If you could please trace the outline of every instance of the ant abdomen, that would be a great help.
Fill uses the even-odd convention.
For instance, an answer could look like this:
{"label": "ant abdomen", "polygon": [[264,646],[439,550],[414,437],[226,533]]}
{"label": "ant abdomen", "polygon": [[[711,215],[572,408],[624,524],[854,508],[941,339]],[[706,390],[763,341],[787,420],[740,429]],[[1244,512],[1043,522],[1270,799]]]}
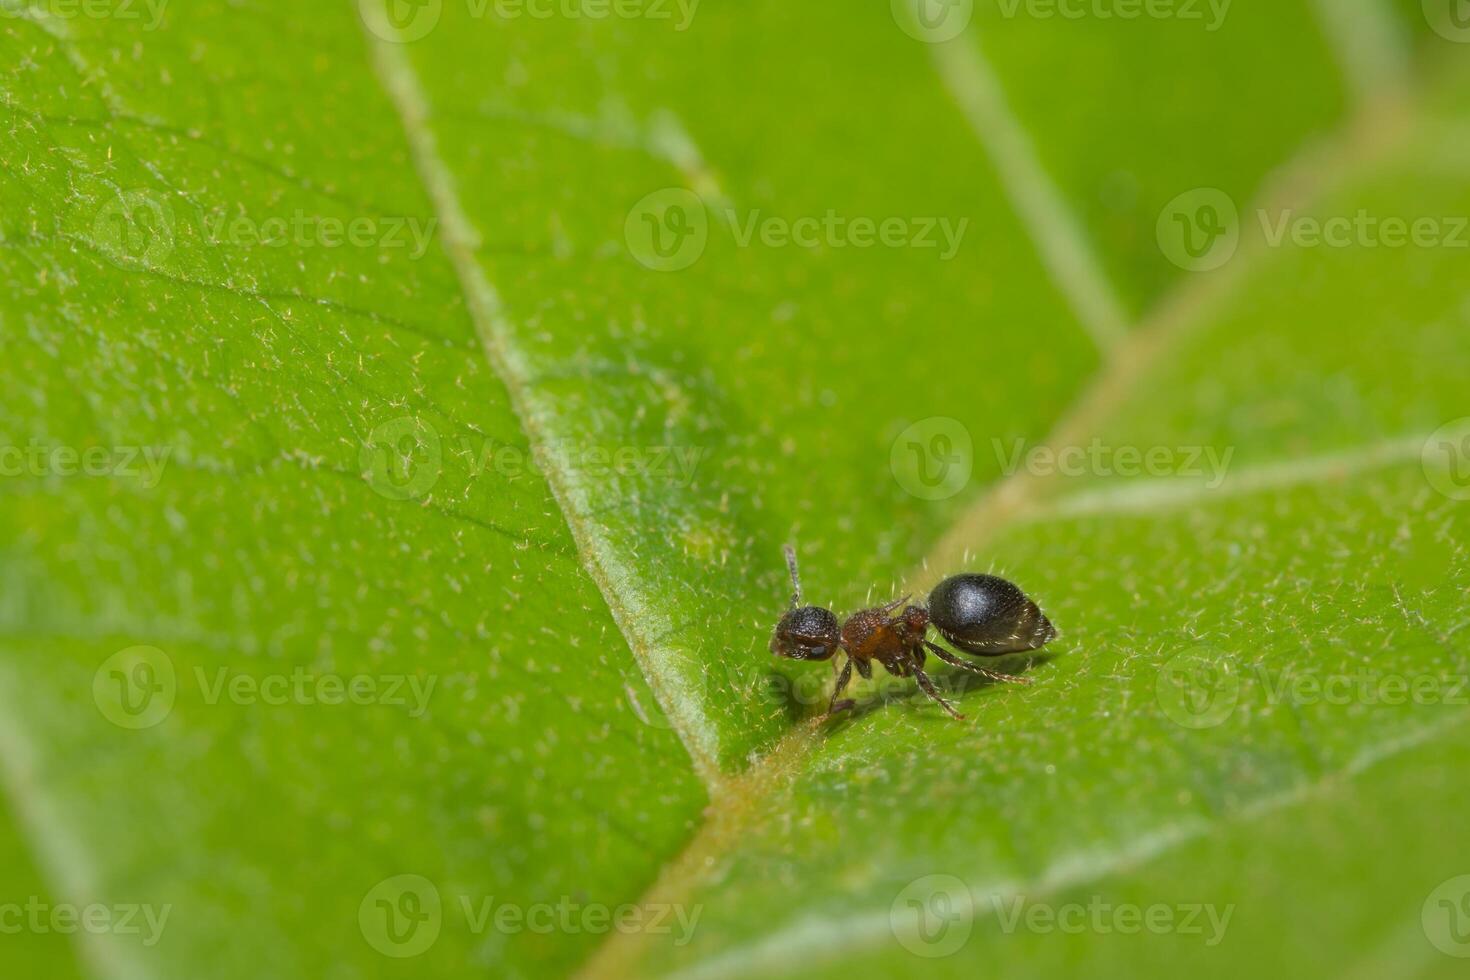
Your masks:
{"label": "ant abdomen", "polygon": [[967,652],[984,656],[995,656],[1038,649],[1056,637],[1057,631],[1036,604],[1011,582],[992,575],[968,573],[950,577],[941,582],[928,596],[928,611],[931,624],[952,645]]}

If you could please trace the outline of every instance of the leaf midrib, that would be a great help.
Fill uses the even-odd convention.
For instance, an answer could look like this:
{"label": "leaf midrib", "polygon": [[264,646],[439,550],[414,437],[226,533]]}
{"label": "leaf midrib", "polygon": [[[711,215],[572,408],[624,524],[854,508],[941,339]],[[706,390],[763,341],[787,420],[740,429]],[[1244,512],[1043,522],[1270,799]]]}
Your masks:
{"label": "leaf midrib", "polygon": [[[521,351],[516,348],[500,295],[479,266],[475,251],[479,236],[459,201],[453,174],[438,151],[428,99],[404,47],[378,37],[362,26],[373,69],[400,118],[419,177],[440,222],[441,240],[455,272],[487,361],[507,391],[511,405],[534,452],[551,448],[555,441],[544,420],[551,414],[538,407]],[[673,666],[677,652],[660,646],[658,637],[644,631],[643,624],[657,621],[635,593],[617,587],[634,576],[612,549],[600,539],[579,503],[571,472],[553,462],[544,467],[547,482],[577,546],[583,567],[601,591],[610,613],[711,797],[720,795],[727,779],[718,764],[719,748],[715,727],[702,711],[699,699],[682,695],[687,682]],[[549,461],[561,458],[555,453],[542,453]]]}

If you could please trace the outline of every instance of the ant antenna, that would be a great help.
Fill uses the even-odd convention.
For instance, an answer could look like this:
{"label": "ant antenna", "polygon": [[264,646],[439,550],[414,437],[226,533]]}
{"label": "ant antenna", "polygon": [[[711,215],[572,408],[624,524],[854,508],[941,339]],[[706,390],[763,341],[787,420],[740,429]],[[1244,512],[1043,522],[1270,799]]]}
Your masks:
{"label": "ant antenna", "polygon": [[801,585],[798,571],[797,558],[794,548],[789,544],[783,545],[783,551],[788,567],[794,590],[790,608],[795,609],[800,605],[802,596]]}

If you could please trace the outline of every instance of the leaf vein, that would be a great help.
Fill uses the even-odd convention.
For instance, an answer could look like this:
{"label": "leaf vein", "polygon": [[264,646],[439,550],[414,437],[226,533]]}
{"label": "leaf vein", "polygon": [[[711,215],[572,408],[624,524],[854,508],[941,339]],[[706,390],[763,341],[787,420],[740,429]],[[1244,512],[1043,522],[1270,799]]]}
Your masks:
{"label": "leaf vein", "polygon": [[1003,187],[1039,251],[1042,262],[1097,348],[1108,357],[1126,340],[1128,318],[1077,216],[1046,172],[1023,125],[1007,105],[1001,85],[981,51],[978,39],[970,31],[951,41],[931,46],[937,70],[977,137],[988,150]]}
{"label": "leaf vein", "polygon": [[[475,252],[480,236],[461,206],[453,175],[439,153],[427,97],[403,48],[364,30],[373,66],[401,120],[420,177],[439,217],[443,244],[456,271],[488,362],[506,387],[512,405],[533,448],[550,448],[558,441],[550,408],[539,401],[530,384],[535,374],[514,341],[502,300],[480,266]],[[653,627],[664,618],[655,604],[656,596],[643,596],[636,587],[635,573],[589,519],[587,500],[575,481],[575,475],[557,462],[558,454],[548,453],[545,475],[575,541],[585,569],[600,589],[615,621],[670,722],[691,756],[695,770],[712,794],[722,787],[716,728],[705,712],[704,699],[677,665],[683,653],[656,643]]]}

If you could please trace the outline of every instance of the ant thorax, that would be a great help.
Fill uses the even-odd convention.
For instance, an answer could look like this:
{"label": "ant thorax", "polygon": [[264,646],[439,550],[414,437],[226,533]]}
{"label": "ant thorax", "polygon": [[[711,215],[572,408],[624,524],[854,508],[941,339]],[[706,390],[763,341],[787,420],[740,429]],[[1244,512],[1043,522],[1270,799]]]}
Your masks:
{"label": "ant thorax", "polygon": [[908,638],[901,622],[890,620],[887,609],[873,608],[858,612],[849,617],[842,627],[842,646],[852,657],[862,660],[877,659],[881,661],[904,652],[913,642]]}

